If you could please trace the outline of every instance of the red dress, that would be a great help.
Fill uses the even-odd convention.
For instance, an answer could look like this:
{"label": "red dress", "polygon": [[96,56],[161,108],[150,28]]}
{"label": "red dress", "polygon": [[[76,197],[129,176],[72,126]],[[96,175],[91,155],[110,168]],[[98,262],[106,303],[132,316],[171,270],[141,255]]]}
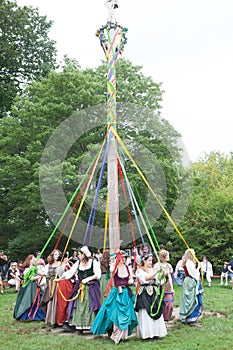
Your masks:
{"label": "red dress", "polygon": [[[56,323],[59,325],[63,324],[67,319],[67,311],[68,301],[65,300],[68,300],[71,294],[73,289],[73,285],[71,281],[72,280],[61,280],[58,282],[57,293],[57,304]],[[66,265],[65,267],[65,271],[69,269],[71,265]]]}

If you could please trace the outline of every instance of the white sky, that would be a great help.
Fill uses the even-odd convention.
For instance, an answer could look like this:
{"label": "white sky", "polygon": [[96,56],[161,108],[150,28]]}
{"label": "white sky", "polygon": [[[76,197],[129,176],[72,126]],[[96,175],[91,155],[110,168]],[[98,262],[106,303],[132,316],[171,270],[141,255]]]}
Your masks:
{"label": "white sky", "polygon": [[[155,81],[163,83],[164,94],[162,107],[162,117],[168,120],[181,134],[190,159],[194,161],[212,151],[219,151],[226,154],[233,150],[232,134],[233,130],[233,100],[232,96],[233,72],[233,0],[118,0],[120,7],[116,12],[118,24],[128,28],[128,41],[124,51],[124,57],[128,59],[135,65],[141,65],[146,76],[151,75]],[[31,5],[39,8],[40,15],[46,15],[48,19],[54,22],[49,36],[57,42],[58,53],[60,60],[66,54],[71,58],[75,58],[80,64],[82,68],[98,66],[105,57],[95,33],[102,25],[106,24],[108,11],[105,6],[105,0],[68,0],[64,1],[52,0],[17,0],[18,6]]]}

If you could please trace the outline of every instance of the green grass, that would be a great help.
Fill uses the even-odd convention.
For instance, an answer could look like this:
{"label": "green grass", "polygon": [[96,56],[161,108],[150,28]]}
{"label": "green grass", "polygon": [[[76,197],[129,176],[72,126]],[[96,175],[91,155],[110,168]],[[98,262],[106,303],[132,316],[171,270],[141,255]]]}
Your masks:
{"label": "green grass", "polygon": [[[192,328],[186,325],[182,325],[180,321],[175,319],[172,324],[168,326],[168,335],[164,338],[155,343],[139,340],[133,335],[126,341],[119,344],[117,349],[137,350],[141,349],[180,350],[202,350],[206,349],[217,350],[224,350],[231,349],[233,341],[232,324],[233,326],[233,292],[230,287],[219,287],[219,280],[214,280],[211,288],[204,287],[204,315],[200,321],[204,327],[200,328]],[[107,350],[116,349],[115,345],[111,340],[106,337],[96,337],[80,336],[61,333],[53,331],[42,322],[22,322],[14,320],[12,316],[16,298],[16,294],[11,290],[5,288],[4,295],[0,295],[0,350],[52,350],[50,349],[63,350],[69,349],[76,350]],[[175,285],[175,301],[174,306],[178,308],[181,294],[181,288]]]}

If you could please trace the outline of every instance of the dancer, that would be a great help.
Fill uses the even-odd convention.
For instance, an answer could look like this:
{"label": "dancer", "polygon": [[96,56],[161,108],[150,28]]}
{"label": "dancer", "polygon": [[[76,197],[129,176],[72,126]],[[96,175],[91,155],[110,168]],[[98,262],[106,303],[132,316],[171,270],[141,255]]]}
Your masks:
{"label": "dancer", "polygon": [[132,274],[129,268],[126,264],[127,253],[123,251],[117,251],[116,256],[110,266],[110,271],[113,273],[108,286],[111,288],[111,282],[114,281],[114,285],[98,313],[90,330],[96,335],[108,333],[111,339],[117,344],[122,340],[127,339],[137,325],[137,318],[134,309],[134,301],[135,297],[130,287],[133,282]]}
{"label": "dancer", "polygon": [[[67,319],[68,313],[67,314],[68,301],[69,297],[71,294],[73,289],[73,285],[71,280],[59,280],[61,281],[57,283],[57,300],[56,321],[56,326],[61,327]],[[66,271],[70,270],[71,267],[69,263],[69,255],[67,251],[64,255],[63,260],[60,267],[59,266],[58,276],[60,277]]]}
{"label": "dancer", "polygon": [[167,333],[166,326],[164,321],[163,312],[165,308],[165,304],[163,300],[162,289],[158,279],[158,270],[152,269],[152,254],[148,254],[141,257],[141,262],[136,272],[136,276],[141,286],[138,289],[136,302],[135,309],[138,313],[138,320],[137,337],[146,340],[154,341],[158,339],[158,337],[164,337]]}
{"label": "dancer", "polygon": [[199,271],[200,267],[200,263],[196,268],[195,251],[192,249],[187,249],[183,257],[183,267],[186,275],[183,282],[182,289],[181,301],[180,306],[180,317],[183,324],[187,323],[191,326],[198,327],[202,327],[197,321],[201,315],[203,310],[202,299],[203,290],[200,281],[200,273]]}
{"label": "dancer", "polygon": [[51,252],[47,258],[48,263],[45,267],[44,273],[45,273],[47,281],[47,283],[46,287],[44,291],[43,297],[41,302],[41,306],[45,314],[46,314],[45,323],[53,327],[56,327],[57,307],[57,287],[55,282],[54,281],[55,277],[58,272],[59,266],[60,266],[60,262],[61,252],[57,249],[56,249]]}
{"label": "dancer", "polygon": [[163,278],[160,283],[165,285],[165,287],[164,300],[166,305],[165,309],[163,313],[164,319],[166,321],[170,321],[173,312],[174,300],[174,290],[173,286],[172,277],[173,270],[172,266],[168,261],[170,260],[169,253],[167,250],[163,249],[159,251],[159,257],[160,263],[156,263],[154,267],[157,271],[161,268],[162,268]]}
{"label": "dancer", "polygon": [[[25,321],[28,320],[32,320],[36,321],[45,319],[45,315],[40,306],[41,297],[42,297],[41,293],[40,282],[42,278],[39,270],[36,273],[26,285],[22,285],[17,296],[16,305],[15,305],[13,317],[17,320]],[[23,265],[25,269],[24,272],[24,277],[27,273],[33,267],[35,263],[35,259],[34,255],[28,255],[25,260]]]}
{"label": "dancer", "polygon": [[56,281],[58,282],[64,279],[67,280],[72,278],[76,273],[78,278],[73,289],[69,299],[70,299],[68,306],[68,316],[66,321],[62,328],[67,332],[77,331],[81,335],[84,330],[89,330],[95,318],[96,314],[100,308],[100,285],[99,281],[101,277],[101,271],[99,262],[95,259],[92,258],[91,253],[87,246],[83,246],[78,253],[78,261],[71,266],[70,270],[64,272]]}
{"label": "dancer", "polygon": [[110,278],[110,250],[107,249],[103,254],[101,258],[100,259],[101,275],[100,286],[101,300],[101,304],[103,303],[105,299],[104,292],[109,282]]}

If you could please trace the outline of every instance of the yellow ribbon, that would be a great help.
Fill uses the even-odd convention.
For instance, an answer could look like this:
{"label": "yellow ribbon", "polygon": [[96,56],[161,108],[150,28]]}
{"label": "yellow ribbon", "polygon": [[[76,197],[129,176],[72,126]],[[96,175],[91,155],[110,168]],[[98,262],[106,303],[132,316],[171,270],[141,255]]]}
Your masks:
{"label": "yellow ribbon", "polygon": [[80,298],[81,304],[83,302],[85,293],[85,285],[81,283],[78,291],[78,297],[80,294]]}
{"label": "yellow ribbon", "polygon": [[[153,190],[148,182],[140,169],[137,165],[127,148],[117,132],[111,125],[110,128],[110,129],[121,145],[124,151],[128,156],[141,177],[153,196],[157,201],[169,220],[176,231],[180,237],[183,241],[186,247],[191,251],[189,246],[185,239],[181,233],[178,228],[175,224],[173,220],[167,211],[164,207],[159,199]],[[194,254],[192,254],[196,262],[200,262]]]}
{"label": "yellow ribbon", "polygon": [[59,281],[57,284],[57,286],[58,290],[64,301],[68,302],[76,300],[79,296],[80,294],[80,299],[81,303],[83,302],[85,293],[85,285],[81,283],[77,293],[72,299],[67,299],[62,292],[59,285]]}

